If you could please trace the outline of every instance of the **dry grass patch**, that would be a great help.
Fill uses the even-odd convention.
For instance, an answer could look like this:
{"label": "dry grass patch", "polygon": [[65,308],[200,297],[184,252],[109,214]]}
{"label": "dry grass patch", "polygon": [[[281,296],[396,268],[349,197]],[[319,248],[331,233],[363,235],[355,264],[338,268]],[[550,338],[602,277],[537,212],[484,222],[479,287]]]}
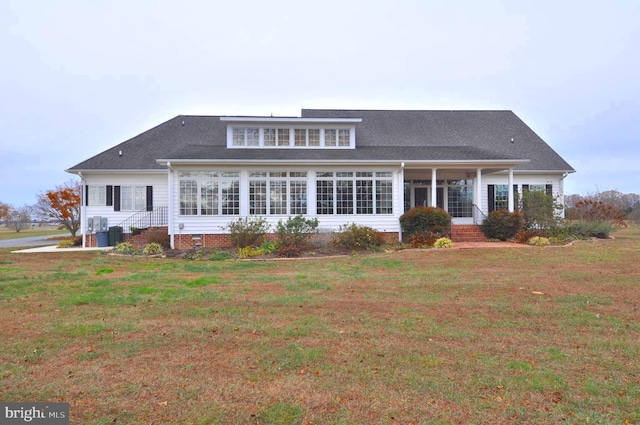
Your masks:
{"label": "dry grass patch", "polygon": [[616,240],[579,242],[564,248],[408,251],[309,261],[246,262],[236,261],[198,261],[111,256],[95,253],[12,254],[0,250],[0,400],[69,401],[73,423],[173,423],[196,424],[231,423],[419,423],[640,423],[640,369],[636,361],[640,356],[640,286],[640,230],[632,227],[616,235]]}

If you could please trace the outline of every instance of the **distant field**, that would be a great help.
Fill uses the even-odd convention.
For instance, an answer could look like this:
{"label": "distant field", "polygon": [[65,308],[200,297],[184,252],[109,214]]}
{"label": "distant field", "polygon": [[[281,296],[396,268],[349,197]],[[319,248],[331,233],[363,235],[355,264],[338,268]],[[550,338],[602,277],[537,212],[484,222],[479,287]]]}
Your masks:
{"label": "distant field", "polygon": [[67,401],[73,424],[475,424],[640,423],[640,228],[634,227],[615,234],[616,240],[576,242],[573,246],[544,248],[405,251],[315,260],[259,261],[204,261],[116,256],[92,252],[13,254],[0,249],[0,397],[2,401]]}
{"label": "distant field", "polygon": [[58,229],[59,226],[51,225],[34,225],[27,229],[17,232],[13,229],[8,228],[3,225],[0,228],[0,240],[5,240],[39,236],[47,236],[49,235],[53,236],[60,235],[68,233],[67,229]]}

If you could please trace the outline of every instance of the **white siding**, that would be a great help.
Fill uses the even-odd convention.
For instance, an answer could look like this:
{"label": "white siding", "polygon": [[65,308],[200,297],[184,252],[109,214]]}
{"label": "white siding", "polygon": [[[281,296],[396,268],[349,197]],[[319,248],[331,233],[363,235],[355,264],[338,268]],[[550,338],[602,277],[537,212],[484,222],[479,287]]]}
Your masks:
{"label": "white siding", "polygon": [[[168,192],[167,175],[158,173],[154,174],[148,174],[132,173],[130,174],[99,174],[83,175],[83,183],[90,186],[97,185],[105,186],[109,185],[114,186],[153,186],[153,207],[168,206]],[[119,224],[136,213],[136,211],[114,211],[114,206],[93,206],[89,205],[84,207],[85,215],[83,218],[83,230],[87,222],[87,218],[97,216],[106,217],[108,221],[108,227],[115,226]],[[85,201],[84,199],[85,193],[83,193],[83,205]]]}
{"label": "white siding", "polygon": [[[179,214],[179,179],[178,175],[180,171],[204,171],[208,170],[229,171],[241,171],[240,187],[241,211],[245,211],[242,204],[248,202],[248,180],[245,176],[251,171],[304,171],[308,173],[307,179],[308,209],[307,217],[317,217],[319,221],[319,227],[323,230],[338,230],[339,226],[353,222],[371,227],[384,232],[400,232],[399,219],[403,207],[400,203],[400,192],[403,186],[398,184],[399,169],[395,169],[388,167],[360,167],[356,168],[334,167],[319,167],[313,168],[303,167],[270,167],[254,167],[250,168],[226,167],[189,167],[173,168],[173,206],[170,217],[176,235],[185,234],[212,234],[227,233],[224,227],[240,216],[201,215],[187,216]],[[316,186],[315,171],[381,171],[392,172],[393,191],[393,214],[387,215],[316,215]],[[290,216],[282,215],[278,216],[266,215],[264,217],[273,229],[279,220],[286,220]]]}
{"label": "white siding", "polygon": [[[515,171],[513,184],[518,186],[518,191],[522,192],[522,185],[534,185],[538,184],[543,185],[552,184],[553,196],[560,196],[560,202],[563,202],[563,196],[561,182],[562,174],[519,174]],[[487,215],[489,202],[488,195],[488,185],[508,185],[508,173],[495,173],[495,174],[482,175],[482,189],[481,193],[482,197],[482,210]]]}

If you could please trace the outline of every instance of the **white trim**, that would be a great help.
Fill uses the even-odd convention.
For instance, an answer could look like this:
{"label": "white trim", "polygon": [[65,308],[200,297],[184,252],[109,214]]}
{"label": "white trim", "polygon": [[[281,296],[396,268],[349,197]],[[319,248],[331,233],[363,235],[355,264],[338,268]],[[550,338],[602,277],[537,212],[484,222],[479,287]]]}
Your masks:
{"label": "white trim", "polygon": [[363,118],[310,118],[288,117],[220,117],[220,121],[229,122],[263,123],[292,123],[296,124],[315,123],[361,123]]}

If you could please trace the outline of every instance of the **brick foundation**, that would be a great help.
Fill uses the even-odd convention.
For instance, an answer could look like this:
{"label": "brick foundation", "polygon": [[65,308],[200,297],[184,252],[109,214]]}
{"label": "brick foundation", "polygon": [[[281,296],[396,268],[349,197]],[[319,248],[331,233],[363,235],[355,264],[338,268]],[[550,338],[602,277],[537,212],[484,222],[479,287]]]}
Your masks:
{"label": "brick foundation", "polygon": [[[174,235],[174,245],[175,249],[182,250],[195,249],[198,243],[200,244],[200,248],[227,248],[231,247],[231,241],[228,234],[203,234],[199,237],[193,237],[190,234]],[[398,233],[384,232],[383,235],[386,243],[398,243]],[[326,242],[329,242],[330,234],[325,234],[321,233],[313,236],[312,241],[324,240],[326,238]],[[276,235],[272,233],[266,235],[266,240],[271,241],[276,241]]]}
{"label": "brick foundation", "polygon": [[[174,235],[174,247],[178,250],[185,250],[194,249],[199,245],[200,248],[226,248],[231,247],[231,241],[228,234],[203,234],[199,237],[195,237],[190,234],[183,234],[179,235]],[[144,231],[141,235],[136,235],[128,241],[136,246],[145,246]],[[398,233],[386,232],[383,235],[386,243],[398,243]],[[94,234],[86,235],[86,247],[97,247],[97,236]],[[321,233],[313,236],[312,241],[317,241],[322,240],[328,243],[332,233]],[[272,233],[267,235],[266,239],[269,241],[276,241],[276,235]]]}

